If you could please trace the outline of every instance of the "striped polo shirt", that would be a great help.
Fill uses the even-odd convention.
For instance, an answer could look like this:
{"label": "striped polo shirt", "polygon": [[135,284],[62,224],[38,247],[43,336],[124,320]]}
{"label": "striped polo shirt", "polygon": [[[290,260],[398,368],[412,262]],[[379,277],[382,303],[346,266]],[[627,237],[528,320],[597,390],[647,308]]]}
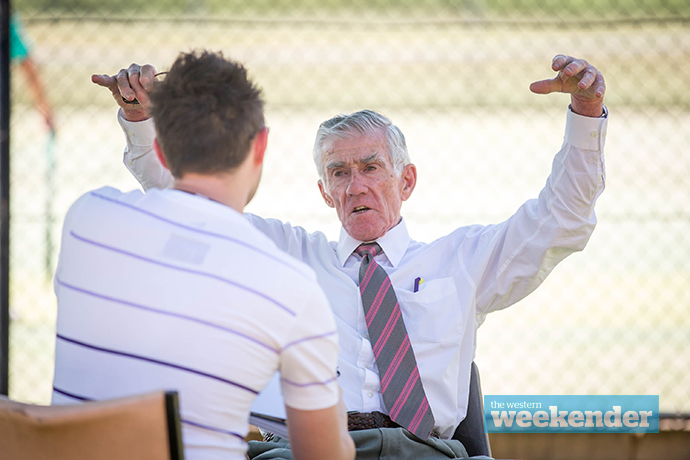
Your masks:
{"label": "striped polo shirt", "polygon": [[58,303],[56,351],[53,404],[120,397],[160,389],[179,390],[185,452],[188,459],[244,459],[249,410],[253,400],[278,369],[281,373],[281,386],[286,404],[296,409],[313,410],[334,406],[338,400],[336,369],[338,349],[335,321],[313,270],[277,249],[270,239],[251,226],[241,213],[204,197],[170,189],[123,193],[109,186],[83,195],[70,209],[65,219],[60,257],[54,282]]}

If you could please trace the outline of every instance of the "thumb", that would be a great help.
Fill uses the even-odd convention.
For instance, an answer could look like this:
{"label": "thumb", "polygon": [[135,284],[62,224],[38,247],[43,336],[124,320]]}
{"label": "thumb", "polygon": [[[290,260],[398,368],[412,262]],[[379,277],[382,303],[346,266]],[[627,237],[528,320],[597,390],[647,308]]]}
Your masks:
{"label": "thumb", "polygon": [[548,94],[554,92],[558,92],[562,90],[562,82],[558,76],[552,79],[542,80],[531,83],[530,87],[529,87],[532,92],[538,94]]}
{"label": "thumb", "polygon": [[117,81],[115,77],[110,76],[106,75],[94,74],[91,77],[91,81],[95,84],[112,90],[114,85],[116,88]]}

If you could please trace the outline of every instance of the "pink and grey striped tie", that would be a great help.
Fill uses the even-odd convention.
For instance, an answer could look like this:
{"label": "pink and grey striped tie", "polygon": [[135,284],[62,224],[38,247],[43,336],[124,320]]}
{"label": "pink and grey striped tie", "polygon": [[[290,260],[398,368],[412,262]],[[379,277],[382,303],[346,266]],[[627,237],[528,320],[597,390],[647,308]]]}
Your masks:
{"label": "pink and grey striped tie", "polygon": [[396,296],[389,277],[385,271],[373,258],[382,251],[377,243],[361,244],[355,251],[362,259],[359,273],[360,289],[365,317],[380,377],[383,398],[391,419],[421,439],[428,439],[434,425],[434,418],[426,397],[414,355]]}

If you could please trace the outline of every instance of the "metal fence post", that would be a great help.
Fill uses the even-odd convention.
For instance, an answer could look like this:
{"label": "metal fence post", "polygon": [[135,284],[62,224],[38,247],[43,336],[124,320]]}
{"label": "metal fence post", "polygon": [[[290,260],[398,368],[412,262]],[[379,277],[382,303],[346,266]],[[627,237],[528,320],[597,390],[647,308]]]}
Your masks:
{"label": "metal fence post", "polygon": [[0,394],[8,395],[9,353],[9,221],[10,216],[9,181],[10,177],[9,170],[10,100],[10,47],[9,42],[10,0],[0,0]]}

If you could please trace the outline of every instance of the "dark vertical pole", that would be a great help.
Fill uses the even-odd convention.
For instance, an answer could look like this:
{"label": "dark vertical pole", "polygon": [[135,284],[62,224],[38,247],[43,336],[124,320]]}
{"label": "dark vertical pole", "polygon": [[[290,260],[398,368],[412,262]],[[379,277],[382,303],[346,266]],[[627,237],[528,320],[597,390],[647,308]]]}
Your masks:
{"label": "dark vertical pole", "polygon": [[10,0],[0,0],[0,394],[8,395],[9,379],[9,248],[10,190],[9,183],[10,175],[9,170],[10,148],[10,52],[9,35],[10,13]]}

